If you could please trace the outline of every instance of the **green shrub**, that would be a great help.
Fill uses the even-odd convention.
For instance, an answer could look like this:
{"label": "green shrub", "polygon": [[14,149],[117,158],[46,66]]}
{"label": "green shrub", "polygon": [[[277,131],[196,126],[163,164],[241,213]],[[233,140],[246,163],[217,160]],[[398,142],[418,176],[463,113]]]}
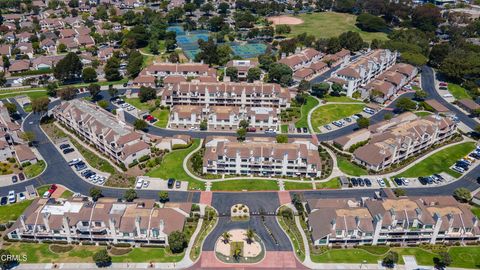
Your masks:
{"label": "green shrub", "polygon": [[53,244],[49,247],[52,252],[57,253],[65,253],[70,251],[74,248],[73,247],[72,245],[63,245]]}
{"label": "green shrub", "polygon": [[149,155],[145,155],[141,157],[140,157],[138,161],[138,162],[142,162],[146,161],[150,159],[150,156]]}

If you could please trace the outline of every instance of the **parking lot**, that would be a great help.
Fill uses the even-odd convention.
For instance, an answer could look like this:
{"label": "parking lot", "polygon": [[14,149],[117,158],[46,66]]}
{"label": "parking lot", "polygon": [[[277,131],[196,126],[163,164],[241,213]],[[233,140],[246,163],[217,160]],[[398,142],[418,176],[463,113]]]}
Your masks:
{"label": "parking lot", "polygon": [[[170,188],[168,185],[168,181],[164,179],[145,176],[139,176],[136,180],[135,189],[157,190],[163,190],[170,191],[168,190],[177,191],[187,191],[188,189],[188,182],[175,180],[173,185]],[[180,186],[178,188],[177,183],[178,182]]]}
{"label": "parking lot", "polygon": [[78,175],[83,179],[97,185],[104,185],[106,181],[110,176],[110,174],[100,171],[92,167],[87,163],[86,163],[84,158],[81,154],[70,141],[67,139],[57,142],[55,145],[58,150],[69,164],[74,172]]}
{"label": "parking lot", "polygon": [[350,125],[355,124],[357,120],[361,117],[365,118],[369,118],[377,112],[372,110],[369,114],[365,111],[363,111],[359,113],[333,122],[320,127],[320,129],[321,133],[325,133],[337,130],[338,129],[343,128]]}
{"label": "parking lot", "polygon": [[138,109],[132,105],[128,103],[126,103],[123,99],[119,98],[114,99],[116,100],[112,100],[112,104],[113,104],[117,107],[122,109],[138,118],[140,118],[144,120],[148,123],[153,125],[154,123],[158,121],[158,119],[157,119],[147,112],[144,112]]}

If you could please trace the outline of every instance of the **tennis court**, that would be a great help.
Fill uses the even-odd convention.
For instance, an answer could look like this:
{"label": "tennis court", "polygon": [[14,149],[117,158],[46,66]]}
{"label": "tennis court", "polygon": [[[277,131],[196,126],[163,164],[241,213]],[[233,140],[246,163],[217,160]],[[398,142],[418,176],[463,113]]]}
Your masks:
{"label": "tennis court", "polygon": [[253,58],[265,53],[267,47],[265,44],[261,43],[251,43],[243,44],[235,43],[231,43],[230,45],[234,54],[243,58]]}

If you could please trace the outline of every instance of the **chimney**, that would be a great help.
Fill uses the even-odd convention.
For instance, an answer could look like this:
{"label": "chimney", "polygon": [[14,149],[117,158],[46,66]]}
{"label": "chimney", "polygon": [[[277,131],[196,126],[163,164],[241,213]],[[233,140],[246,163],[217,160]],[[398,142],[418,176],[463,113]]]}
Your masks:
{"label": "chimney", "polygon": [[163,234],[164,230],[164,224],[165,226],[164,221],[162,218],[159,223],[159,229]]}
{"label": "chimney", "polygon": [[115,225],[115,221],[114,218],[110,217],[109,220],[109,226],[110,234],[113,238],[113,241],[116,245],[117,241],[117,237]]}

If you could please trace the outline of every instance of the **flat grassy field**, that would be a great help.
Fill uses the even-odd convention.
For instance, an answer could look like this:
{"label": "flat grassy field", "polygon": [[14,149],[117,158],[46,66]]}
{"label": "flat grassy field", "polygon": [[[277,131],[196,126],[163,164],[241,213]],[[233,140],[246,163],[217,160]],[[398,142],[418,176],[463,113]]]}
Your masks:
{"label": "flat grassy field", "polygon": [[416,115],[420,117],[431,115],[433,113],[426,111],[418,111],[420,112],[415,112],[415,116]]}
{"label": "flat grassy field", "polygon": [[328,95],[322,99],[326,101],[327,102],[353,102],[351,103],[359,102],[363,102],[361,101],[350,98],[346,96],[332,96]]}
{"label": "flat grassy field", "polygon": [[42,173],[46,166],[46,165],[45,161],[41,160],[34,164],[32,164],[24,168],[24,172],[27,178],[32,178],[37,176],[41,174],[39,173]]}
{"label": "flat grassy field", "polygon": [[459,85],[453,83],[449,83],[448,86],[448,90],[457,100],[464,99],[472,99],[472,97],[468,94],[467,90],[462,87]]}
{"label": "flat grassy field", "polygon": [[356,176],[367,175],[368,173],[366,170],[358,166],[352,162],[348,161],[346,158],[338,156],[337,159],[338,166],[341,171],[349,175]]}
{"label": "flat grassy field", "polygon": [[237,191],[246,190],[250,191],[267,190],[277,190],[279,189],[277,181],[272,180],[250,179],[243,179],[241,180],[232,180],[217,182],[213,182],[211,189],[213,191]]}
{"label": "flat grassy field", "polygon": [[20,90],[22,89],[17,89],[15,90],[4,90],[0,91],[0,98],[3,99],[24,95],[28,96],[31,100],[40,97],[48,96],[46,90],[40,89],[28,89]]}
{"label": "flat grassy field", "polygon": [[437,173],[445,172],[453,176],[459,176],[459,174],[449,169],[456,161],[466,155],[475,148],[475,143],[471,142],[466,142],[446,148],[432,155],[420,162],[415,165],[404,172],[394,177],[413,177],[428,176]]}
{"label": "flat grassy field", "polygon": [[140,102],[139,98],[125,98],[124,101],[129,104],[135,107],[140,110],[150,110],[148,109],[152,106],[151,105],[145,102],[145,103]]}
{"label": "flat grassy field", "polygon": [[327,38],[339,36],[341,33],[349,31],[358,32],[364,40],[369,42],[374,39],[385,40],[389,39],[385,33],[377,32],[373,33],[362,31],[355,25],[357,16],[345,13],[327,12],[323,12],[319,13],[303,14],[294,17],[302,19],[304,23],[297,25],[291,25],[292,32],[288,36],[295,36],[299,34],[306,33],[314,36],[318,38]]}
{"label": "flat grassy field", "polygon": [[339,189],[340,187],[340,185],[339,178],[337,177],[326,182],[316,183],[316,189]]}
{"label": "flat grassy field", "polygon": [[176,180],[187,181],[189,182],[189,189],[197,189],[204,190],[204,183],[200,181],[194,179],[187,174],[183,168],[183,161],[188,154],[199,146],[201,140],[197,139],[194,139],[193,144],[189,148],[177,150],[174,150],[164,156],[161,164],[147,173],[147,176],[162,178],[162,179],[175,178]]}
{"label": "flat grassy field", "polygon": [[167,109],[157,109],[150,114],[159,120],[158,121],[154,123],[154,125],[161,128],[165,128],[167,126],[169,117],[169,110]]}
{"label": "flat grassy field", "polygon": [[3,224],[8,222],[9,221],[13,221],[17,219],[32,202],[32,200],[24,200],[26,201],[19,202],[12,204],[1,206],[0,207],[0,224]]}
{"label": "flat grassy field", "polygon": [[311,182],[304,181],[306,182],[284,182],[285,191],[286,190],[298,190],[313,189],[313,186]]}
{"label": "flat grassy field", "polygon": [[362,104],[332,104],[328,105],[321,106],[314,111],[313,112],[311,118],[312,126],[315,132],[319,132],[319,127],[323,126],[323,125],[331,123],[333,121],[339,120],[357,113],[361,112],[365,106]]}
{"label": "flat grassy field", "polygon": [[295,127],[298,128],[308,127],[308,114],[314,107],[318,105],[319,101],[313,97],[312,96],[308,96],[306,100],[307,100],[306,104],[302,105],[301,108],[301,118],[295,123]]}

